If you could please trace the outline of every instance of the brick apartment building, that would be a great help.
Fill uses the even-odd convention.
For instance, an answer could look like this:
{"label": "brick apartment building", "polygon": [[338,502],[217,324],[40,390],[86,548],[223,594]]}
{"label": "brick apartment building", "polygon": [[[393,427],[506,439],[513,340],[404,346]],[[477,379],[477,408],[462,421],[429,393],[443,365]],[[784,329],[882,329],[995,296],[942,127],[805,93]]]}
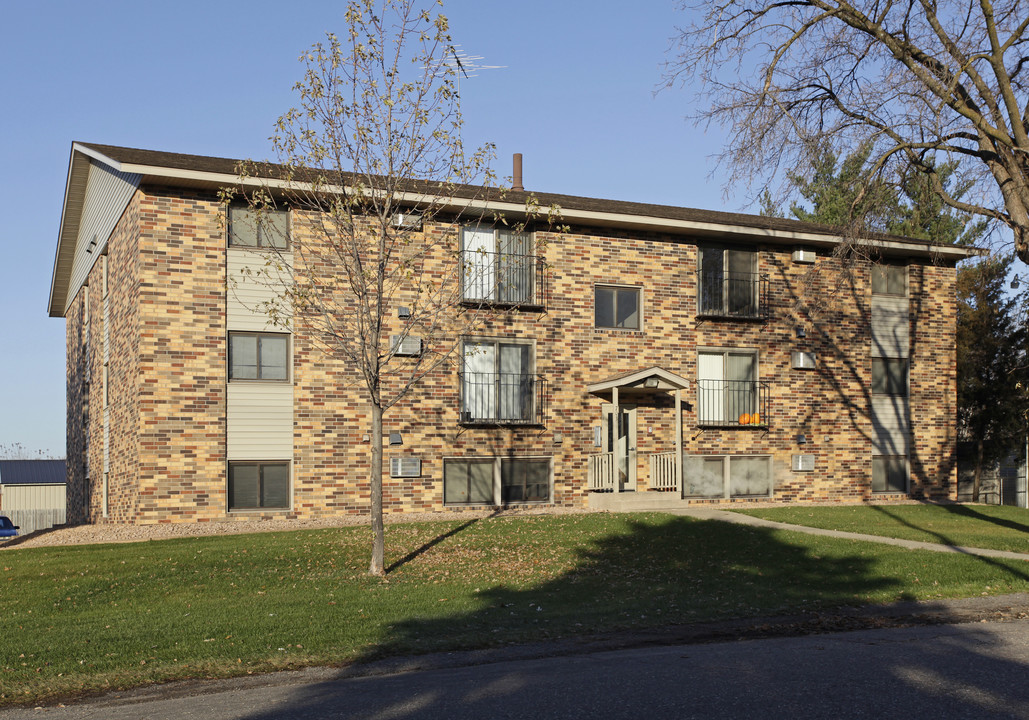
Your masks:
{"label": "brick apartment building", "polygon": [[[477,225],[452,229],[482,271],[462,289],[466,300],[495,307],[482,329],[464,342],[458,363],[435,374],[386,416],[384,503],[387,513],[533,503],[573,506],[658,508],[693,502],[858,501],[911,497],[955,498],[955,263],[969,251],[896,237],[871,238],[879,262],[837,258],[842,239],[829,229],[784,219],[538,193],[540,204],[561,206],[563,229],[529,227],[525,236],[499,243],[496,229]],[[319,353],[300,328],[286,333],[253,307],[265,290],[236,280],[261,243],[243,231],[243,208],[225,207],[217,191],[239,182],[234,160],[74,143],[48,310],[67,326],[68,519],[134,523],[211,521],[245,517],[315,517],[368,511],[369,416],[347,368]],[[524,208],[527,192],[509,192],[494,206],[513,217]],[[523,274],[502,292],[490,280],[502,266]],[[290,233],[289,211],[267,219]]]}

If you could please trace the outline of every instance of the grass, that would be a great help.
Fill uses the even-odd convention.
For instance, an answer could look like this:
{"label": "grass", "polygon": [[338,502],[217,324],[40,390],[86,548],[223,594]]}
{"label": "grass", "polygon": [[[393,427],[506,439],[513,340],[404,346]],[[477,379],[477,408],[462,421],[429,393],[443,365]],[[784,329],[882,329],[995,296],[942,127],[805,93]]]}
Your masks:
{"label": "grass", "polygon": [[662,515],[593,515],[505,518],[389,526],[387,530],[387,579],[365,575],[370,539],[367,527],[158,541],[146,543],[7,550],[0,553],[4,591],[0,595],[0,704],[27,703],[186,678],[224,677],[313,665],[335,665],[390,655],[493,646],[572,635],[853,604],[1029,591],[1029,563],[905,550],[888,546]]}
{"label": "grass", "polygon": [[999,506],[940,505],[895,505],[889,506],[813,507],[789,507],[738,511],[745,514],[776,521],[799,525],[950,545],[995,549],[1029,554],[1029,512],[1020,508]]}

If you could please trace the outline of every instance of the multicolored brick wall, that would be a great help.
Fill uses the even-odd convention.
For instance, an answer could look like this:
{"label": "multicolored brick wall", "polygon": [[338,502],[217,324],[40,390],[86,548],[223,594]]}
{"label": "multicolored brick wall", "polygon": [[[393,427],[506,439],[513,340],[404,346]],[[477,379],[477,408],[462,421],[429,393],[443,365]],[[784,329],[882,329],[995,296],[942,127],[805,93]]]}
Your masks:
{"label": "multicolored brick wall", "polygon": [[[685,393],[683,450],[690,455],[769,455],[774,459],[774,500],[791,502],[871,500],[870,339],[870,264],[860,261],[840,262],[821,253],[813,265],[792,262],[791,247],[759,246],[759,272],[766,277],[770,316],[762,321],[697,317],[698,247],[706,239],[591,228],[573,228],[568,232],[537,232],[548,265],[549,297],[544,311],[510,310],[479,318],[474,336],[532,341],[536,372],[548,380],[546,427],[474,428],[459,424],[459,353],[385,414],[383,433],[400,432],[404,444],[384,447],[384,505],[387,512],[442,510],[444,457],[553,456],[555,505],[577,507],[587,504],[587,464],[604,401],[587,393],[588,385],[655,365],[696,383],[698,348],[737,348],[757,351],[759,379],[770,384],[768,427],[698,428],[695,391]],[[111,241],[112,262],[119,245],[136,259],[120,255],[119,328],[137,339],[117,342],[120,373],[136,368],[135,401],[126,400],[118,418],[118,493],[111,498],[111,520],[122,522],[188,522],[255,516],[226,511],[225,398],[227,375],[224,211],[214,194],[145,187],[136,196]],[[326,354],[301,316],[293,336],[294,428],[293,507],[257,514],[270,517],[317,517],[368,512],[370,409],[359,377],[338,358]],[[911,303],[911,485],[914,495],[954,498],[956,479],[954,463],[954,268],[912,261],[909,276]],[[650,487],[648,454],[674,451],[675,418],[670,396],[637,401],[638,490]],[[639,331],[594,328],[594,286],[599,283],[642,287],[643,325]],[[69,315],[69,459],[82,447],[73,427],[83,399],[73,391],[80,365],[75,306]],[[389,460],[398,455],[422,459],[421,478],[389,478]],[[815,352],[817,364],[814,370],[791,369],[791,351]],[[814,471],[792,472],[789,464],[795,452],[815,455]],[[80,502],[96,507],[95,481],[93,477]],[[391,306],[389,334],[402,326]],[[426,232],[452,232],[452,228],[429,226]],[[118,385],[130,393],[127,374]]]}

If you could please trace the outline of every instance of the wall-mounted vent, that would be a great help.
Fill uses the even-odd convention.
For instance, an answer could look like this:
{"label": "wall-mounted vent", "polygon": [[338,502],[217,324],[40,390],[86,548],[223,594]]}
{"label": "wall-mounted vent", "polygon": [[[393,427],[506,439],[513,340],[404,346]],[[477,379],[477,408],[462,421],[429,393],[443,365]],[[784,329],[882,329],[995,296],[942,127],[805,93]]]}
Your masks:
{"label": "wall-mounted vent", "polygon": [[395,213],[392,218],[392,226],[395,228],[409,230],[420,230],[422,226],[422,216],[414,213]]}
{"label": "wall-mounted vent", "polygon": [[403,337],[399,335],[393,335],[390,340],[391,348],[396,356],[417,356],[421,354],[422,350],[422,341],[420,337],[411,336]]}
{"label": "wall-mounted vent", "polygon": [[794,454],[792,457],[792,470],[795,472],[809,472],[814,470],[815,456],[811,454]]}
{"label": "wall-mounted vent", "polygon": [[791,364],[794,369],[815,369],[816,365],[816,357],[814,352],[795,351],[791,355]]}
{"label": "wall-mounted vent", "polygon": [[792,258],[794,262],[801,263],[815,263],[817,255],[814,250],[799,248],[793,251]]}
{"label": "wall-mounted vent", "polygon": [[390,459],[390,476],[398,478],[413,478],[421,476],[421,459],[416,457],[394,457]]}

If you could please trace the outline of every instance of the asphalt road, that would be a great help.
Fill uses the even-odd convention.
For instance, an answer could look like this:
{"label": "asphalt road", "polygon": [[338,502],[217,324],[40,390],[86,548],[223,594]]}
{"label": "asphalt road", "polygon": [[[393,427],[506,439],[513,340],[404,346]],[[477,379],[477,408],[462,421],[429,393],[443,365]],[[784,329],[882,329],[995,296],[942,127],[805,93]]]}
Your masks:
{"label": "asphalt road", "polygon": [[2,720],[30,718],[125,720],[139,718],[186,720],[289,720],[337,718],[520,718],[657,719],[666,718],[910,718],[1029,718],[1029,620],[873,630],[600,652],[368,677],[340,678],[337,672],[325,669],[275,675],[261,679],[165,687],[68,707],[0,711]]}

